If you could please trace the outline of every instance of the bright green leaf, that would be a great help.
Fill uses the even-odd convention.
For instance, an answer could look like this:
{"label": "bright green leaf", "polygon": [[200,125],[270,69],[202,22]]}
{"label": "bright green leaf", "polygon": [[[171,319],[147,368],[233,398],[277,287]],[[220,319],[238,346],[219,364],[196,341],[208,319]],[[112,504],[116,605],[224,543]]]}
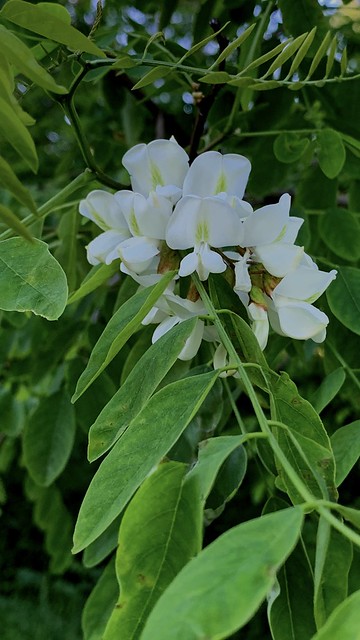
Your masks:
{"label": "bright green leaf", "polygon": [[360,420],[357,420],[336,430],[331,437],[331,441],[336,463],[336,483],[338,487],[347,476],[360,457]]}
{"label": "bright green leaf", "polygon": [[153,396],[123,434],[100,466],[92,481],[86,494],[80,510],[74,536],[74,553],[80,551],[98,537],[119,514],[150,471],[155,467],[174,444],[196,413],[211,389],[217,378],[217,373],[214,372],[184,379],[168,385]]}
{"label": "bright green leaf", "polygon": [[81,284],[78,290],[71,294],[67,302],[68,305],[78,301],[96,289],[101,285],[112,277],[118,270],[118,265],[115,261],[109,265],[103,264],[93,266]]}
{"label": "bright green leaf", "polygon": [[0,123],[0,132],[5,139],[9,142],[34,172],[36,172],[38,168],[38,160],[34,142],[30,134],[25,126],[14,112],[13,108],[2,98],[0,96],[0,110],[1,114]]}
{"label": "bright green leaf", "polygon": [[223,84],[228,82],[233,79],[234,76],[232,76],[226,72],[224,71],[212,71],[203,76],[199,78],[199,82],[201,82],[211,84]]}
{"label": "bright green leaf", "polygon": [[180,638],[191,640],[202,638],[213,638],[219,640],[226,638],[246,624],[258,608],[273,584],[275,574],[295,546],[300,533],[303,517],[302,510],[296,507],[287,509],[252,520],[232,528],[207,547],[180,572],[156,604],[141,636],[141,640],[174,640]]}
{"label": "bright green leaf", "polygon": [[62,390],[41,400],[39,405],[29,417],[24,433],[23,445],[24,449],[24,460],[30,474],[36,483],[42,486],[49,486],[62,472],[66,465],[73,447],[76,426],[74,408],[67,393]]}
{"label": "bright green leaf", "polygon": [[23,185],[14,172],[11,166],[0,156],[0,182],[2,186],[9,190],[16,199],[33,213],[36,213],[36,206],[30,193]]}
{"label": "bright green leaf", "polygon": [[346,153],[343,141],[341,135],[336,131],[329,128],[320,130],[317,134],[317,141],[319,145],[318,158],[320,167],[324,174],[330,179],[337,177],[341,171],[345,162],[346,157]]}
{"label": "bright green leaf", "polygon": [[87,568],[91,568],[102,562],[112,551],[116,549],[118,543],[119,529],[122,517],[124,517],[121,515],[113,521],[105,531],[84,550],[83,559],[82,557],[83,565]]}
{"label": "bright green leaf", "polygon": [[331,39],[331,33],[329,30],[325,35],[314,56],[311,63],[310,68],[307,75],[305,80],[309,80],[312,76],[326,53]]}
{"label": "bright green leaf", "polygon": [[49,11],[48,3],[34,5],[22,0],[11,0],[4,5],[1,13],[2,17],[22,27],[56,42],[63,44],[73,50],[77,50],[92,54],[98,57],[105,57],[104,52],[96,46],[93,42],[80,32],[69,24],[53,10]]}
{"label": "bright green leaf", "polygon": [[356,591],[340,604],[331,615],[324,625],[311,640],[360,640],[360,591]]}
{"label": "bright green leaf", "polygon": [[139,63],[130,56],[125,54],[124,54],[117,58],[114,63],[111,67],[111,69],[124,69],[131,68],[137,65]]}
{"label": "bright green leaf", "polygon": [[[29,242],[33,242],[33,238],[31,234],[28,229],[12,211],[7,207],[1,204],[0,205],[0,220],[13,230],[19,235]],[[1,157],[0,159],[0,166],[1,164]]]}
{"label": "bright green leaf", "polygon": [[[41,66],[37,62],[30,48],[25,45],[16,35],[7,30],[4,26],[0,25],[0,51],[15,67],[18,73],[21,73],[44,89],[59,94],[63,94],[67,92],[66,88],[57,84],[50,74]],[[12,3],[7,3],[1,12],[2,15],[4,10]],[[33,4],[28,6],[35,8]]]}
{"label": "bright green leaf", "polygon": [[148,287],[138,292],[134,296],[121,306],[111,319],[95,345],[86,368],[79,379],[72,401],[75,402],[106,367],[117,354],[129,338],[140,326],[143,319],[166,288],[168,284],[174,276],[174,272],[168,272],[159,282],[151,287]]}
{"label": "bright green leaf", "polygon": [[161,465],[142,485],[126,509],[120,528],[116,567],[120,588],[120,597],[107,626],[103,640],[130,640],[139,636],[150,612],[161,595],[183,567],[188,562],[200,551],[202,535],[202,512],[198,489],[196,484],[183,483],[187,465],[175,462],[168,462]]}
{"label": "bright green leaf", "polygon": [[301,46],[309,34],[305,33],[296,38],[295,40],[289,42],[285,48],[283,49],[272,63],[267,71],[260,79],[264,79],[273,73],[277,69],[283,65],[296,51],[298,51]]}
{"label": "bright green leaf", "polygon": [[228,57],[246,41],[249,36],[250,36],[256,25],[252,24],[244,31],[233,41],[229,43],[216,59],[209,69],[210,72],[215,68],[224,60]]}
{"label": "bright green leaf", "polygon": [[146,403],[159,384],[176,360],[195,326],[196,319],[192,318],[181,323],[163,336],[148,349],[132,370],[123,384],[110,401],[104,408],[90,429],[89,438],[88,458],[91,462],[108,450]]}
{"label": "bright green leaf", "polygon": [[154,83],[156,80],[161,79],[165,77],[171,73],[175,69],[171,68],[162,66],[157,66],[152,69],[147,73],[133,86],[133,90],[139,89]]}
{"label": "bright green leaf", "polygon": [[13,238],[0,242],[0,308],[9,311],[31,311],[50,320],[56,320],[62,313],[66,305],[67,293],[66,277],[60,265],[49,252],[46,243],[36,240],[31,243],[21,238]]}
{"label": "bright green leaf", "polygon": [[338,268],[337,277],[326,292],[327,299],[332,312],[341,323],[353,332],[360,335],[360,270],[352,267],[344,267],[342,266]]}

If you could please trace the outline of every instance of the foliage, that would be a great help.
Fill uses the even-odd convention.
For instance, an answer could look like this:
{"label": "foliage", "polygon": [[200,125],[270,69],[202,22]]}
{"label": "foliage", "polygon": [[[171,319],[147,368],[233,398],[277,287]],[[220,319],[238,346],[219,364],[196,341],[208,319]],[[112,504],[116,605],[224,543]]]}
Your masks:
{"label": "foliage", "polygon": [[[88,598],[81,615],[84,640],[271,637],[275,640],[333,640],[358,637],[360,625],[359,500],[356,492],[360,451],[359,433],[360,154],[358,106],[360,97],[359,10],[355,3],[277,0],[134,2],[33,2],[7,0],[0,10],[0,253],[1,373],[0,494],[4,534],[0,556],[4,558],[2,610],[15,587],[28,608],[30,599],[18,586],[25,567],[63,576],[72,599],[77,583]],[[142,288],[115,263],[88,266],[85,249],[97,232],[94,223],[79,216],[79,203],[97,188],[111,193],[129,189],[129,177],[120,160],[133,145],[173,136],[193,160],[210,150],[246,156],[253,164],[246,195],[256,208],[277,202],[284,191],[292,195],[291,215],[305,219],[298,238],[322,270],[337,269],[337,277],[318,304],[330,317],[327,339],[320,344],[271,333],[267,347],[262,351],[226,272],[201,279],[196,273],[181,279],[180,289],[202,299],[204,329],[215,329],[228,359],[214,371],[212,342],[203,342],[192,360],[178,359],[198,320],[186,318],[152,345],[152,329],[143,323],[175,276],[179,261],[170,256],[158,282]],[[58,620],[45,614],[43,637],[56,637]],[[14,637],[25,632],[7,613]],[[68,637],[78,637],[77,624],[69,624]]]}

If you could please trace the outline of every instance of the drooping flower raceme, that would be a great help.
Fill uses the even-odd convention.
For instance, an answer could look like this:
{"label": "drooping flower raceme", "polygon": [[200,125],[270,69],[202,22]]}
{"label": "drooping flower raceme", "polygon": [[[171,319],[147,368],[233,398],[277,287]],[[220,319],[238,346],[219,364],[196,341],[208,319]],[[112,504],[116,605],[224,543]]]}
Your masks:
{"label": "drooping flower raceme", "polygon": [[204,323],[205,308],[192,284],[186,298],[180,297],[177,279],[196,273],[203,282],[211,275],[226,272],[241,303],[246,307],[251,327],[262,349],[266,347],[270,326],[276,333],[298,339],[321,342],[325,339],[328,317],[313,305],[336,276],[336,271],[322,272],[295,241],[303,220],[290,215],[291,198],[289,194],[282,195],[277,203],[264,206],[254,211],[251,205],[243,199],[251,167],[249,160],[243,156],[210,151],[200,154],[190,166],[187,153],[172,139],[136,145],[123,156],[123,164],[130,176],[132,190],[123,190],[113,194],[100,190],[91,191],[80,204],[80,213],[97,224],[104,231],[87,246],[88,261],[94,265],[120,259],[120,269],[142,286],[154,285],[166,270],[178,269],[178,274],[144,320],[145,324],[158,323],[153,335],[153,342],[177,324],[193,316],[200,318],[179,357],[186,360],[194,357],[203,338],[216,343],[215,366],[227,367],[227,356],[213,327]]}

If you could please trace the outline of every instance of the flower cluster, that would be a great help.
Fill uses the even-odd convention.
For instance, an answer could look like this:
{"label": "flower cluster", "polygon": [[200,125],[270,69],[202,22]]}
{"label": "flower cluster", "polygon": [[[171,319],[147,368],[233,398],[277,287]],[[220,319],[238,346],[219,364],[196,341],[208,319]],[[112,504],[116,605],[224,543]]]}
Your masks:
{"label": "flower cluster", "polygon": [[[200,318],[207,314],[195,288],[191,286],[186,299],[175,293],[176,279],[196,273],[203,282],[212,273],[222,273],[228,269],[232,274],[234,291],[247,310],[251,326],[263,350],[266,346],[270,327],[279,334],[293,338],[321,342],[325,339],[328,317],[312,305],[336,276],[336,271],[323,272],[295,241],[303,220],[290,215],[290,194],[283,194],[277,203],[261,207],[255,211],[243,198],[251,167],[249,159],[237,154],[222,154],[215,151],[203,152],[190,166],[187,152],[172,138],[137,145],[125,153],[122,162],[130,176],[132,190],[122,190],[114,194],[99,190],[92,191],[80,204],[80,213],[94,222],[104,231],[87,246],[88,261],[94,265],[120,259],[120,269],[143,286],[154,284],[167,269],[178,268],[178,275],[145,319],[143,323],[157,323],[153,341],[187,318],[197,315],[198,321],[179,358],[191,359],[196,353],[203,338],[217,343],[217,333]],[[216,361],[222,358],[221,346],[217,351]]]}

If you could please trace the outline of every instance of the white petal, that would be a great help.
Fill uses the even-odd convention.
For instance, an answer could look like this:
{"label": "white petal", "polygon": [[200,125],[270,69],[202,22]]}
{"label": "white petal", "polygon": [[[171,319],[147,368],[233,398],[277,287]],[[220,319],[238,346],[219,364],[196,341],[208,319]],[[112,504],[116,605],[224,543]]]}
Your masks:
{"label": "white petal", "polygon": [[204,329],[204,321],[198,320],[192,332],[187,340],[186,339],[185,345],[178,357],[180,360],[185,361],[192,359],[197,353],[202,341]]}
{"label": "white petal", "polygon": [[[228,354],[224,346],[220,343],[217,348],[214,354],[213,359],[213,365],[215,370],[220,369],[228,365],[229,360]],[[230,377],[228,376],[240,377],[236,369],[230,369],[220,373],[220,377]]]}
{"label": "white petal", "polygon": [[280,240],[282,235],[286,232],[286,226],[289,218],[290,198],[289,194],[283,194],[278,203],[262,207],[246,218],[243,223],[244,229],[244,237],[243,246],[250,247],[271,243]]}
{"label": "white petal", "polygon": [[118,254],[124,264],[127,268],[136,272],[136,273],[140,273],[148,268],[152,260],[159,252],[159,250],[155,241],[142,237],[138,237],[134,238],[131,238],[122,243],[118,248]]}
{"label": "white petal", "polygon": [[[202,243],[199,252],[200,260],[202,264],[205,271],[209,273],[223,273],[226,269],[226,265],[223,260],[221,256],[216,252],[210,249],[209,244]],[[202,279],[200,275],[199,273],[200,278]]]}
{"label": "white petal", "polygon": [[173,249],[187,249],[195,246],[195,240],[198,215],[201,209],[201,199],[196,197],[189,196],[180,200],[176,206],[167,226],[166,233],[166,242],[169,247]]}
{"label": "white petal", "polygon": [[188,276],[196,270],[198,265],[198,254],[194,252],[191,252],[182,259],[180,263],[179,270],[179,276],[182,277]]}
{"label": "white petal", "polygon": [[202,154],[195,159],[190,168],[184,181],[183,190],[183,195],[197,195],[203,197],[214,195],[224,192],[228,195],[234,195],[241,199],[244,193],[251,168],[249,160],[241,155],[233,154],[222,155],[221,153],[214,151],[210,151]]}
{"label": "white petal", "polygon": [[89,193],[86,198],[80,201],[79,210],[80,214],[90,219],[98,225],[103,230],[115,229],[124,233],[129,237],[130,236],[125,218],[115,196],[102,190],[94,190]]}
{"label": "white petal", "polygon": [[284,334],[295,339],[308,339],[316,336],[325,329],[329,321],[328,317],[322,312],[306,302],[294,302],[278,308],[278,316],[281,329]]}
{"label": "white petal", "polygon": [[244,255],[236,262],[235,267],[235,284],[234,289],[237,293],[238,291],[249,292],[251,289],[252,285],[250,277],[248,270],[249,266],[248,262],[250,255],[249,251],[246,251]]}
{"label": "white petal", "polygon": [[295,242],[299,230],[304,222],[303,218],[292,216],[290,216],[287,223],[285,232],[281,240],[282,242],[292,244]]}
{"label": "white petal", "polygon": [[130,174],[132,187],[134,191],[146,196],[158,186],[166,186],[170,185],[181,188],[188,169],[188,157],[185,151],[177,143],[174,139],[168,140],[159,139],[147,144],[139,144],[130,149],[124,156],[122,162],[124,166]]}
{"label": "white petal", "polygon": [[202,315],[206,315],[206,310],[202,301],[199,299],[195,301],[188,300],[171,292],[167,294],[164,294],[171,314],[178,316],[181,320],[185,320],[194,316]]}
{"label": "white petal", "polygon": [[288,273],[274,290],[274,296],[283,296],[298,300],[302,300],[311,303],[318,299],[336,276],[337,272],[333,270],[329,272],[324,272],[317,269],[305,266],[301,266],[289,273]]}
{"label": "white petal", "polygon": [[98,236],[88,244],[87,249],[87,258],[90,264],[95,265],[102,263],[110,264],[114,259],[118,259],[119,256],[116,251],[119,245],[124,241],[124,237],[121,233],[114,231],[106,231]]}
{"label": "white petal", "polygon": [[173,185],[168,185],[166,186],[157,186],[156,189],[156,193],[161,196],[167,199],[171,202],[172,205],[175,205],[181,197],[182,195],[182,189]]}
{"label": "white petal", "polygon": [[[121,271],[126,274],[131,276],[138,284],[145,287],[150,286],[159,282],[162,277],[162,274],[156,272],[159,264],[159,255],[155,255],[147,265],[145,270],[143,267],[140,275],[133,270],[129,268],[122,262],[120,266]],[[171,282],[169,286],[172,284]]]}
{"label": "white petal", "polygon": [[299,247],[292,244],[276,243],[255,247],[255,256],[258,258],[259,262],[262,262],[266,270],[272,275],[278,277],[284,277],[290,270],[295,268],[299,263],[302,257],[304,251],[303,247]]}
{"label": "white petal", "polygon": [[152,337],[152,343],[155,343],[158,339],[164,335],[180,322],[179,318],[173,316],[169,317],[168,317],[161,322],[155,330]]}
{"label": "white petal", "polygon": [[263,308],[255,303],[251,303],[248,307],[248,313],[251,320],[252,320],[251,327],[259,343],[261,349],[264,350],[267,344],[269,331],[269,321],[267,311]]}

